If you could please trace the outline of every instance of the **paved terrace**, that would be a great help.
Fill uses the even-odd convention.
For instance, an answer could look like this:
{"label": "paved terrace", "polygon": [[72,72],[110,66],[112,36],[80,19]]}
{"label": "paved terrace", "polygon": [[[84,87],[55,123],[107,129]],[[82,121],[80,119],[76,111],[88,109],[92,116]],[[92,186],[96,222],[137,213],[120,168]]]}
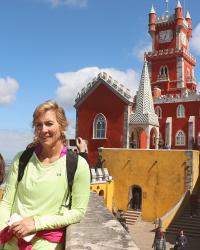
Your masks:
{"label": "paved terrace", "polygon": [[90,198],[88,209],[85,216],[80,223],[68,226],[66,233],[66,245],[65,250],[127,250],[140,250],[133,241],[131,237],[127,232],[115,218],[109,210],[105,207],[104,202],[102,197],[100,197],[95,193],[91,193]]}

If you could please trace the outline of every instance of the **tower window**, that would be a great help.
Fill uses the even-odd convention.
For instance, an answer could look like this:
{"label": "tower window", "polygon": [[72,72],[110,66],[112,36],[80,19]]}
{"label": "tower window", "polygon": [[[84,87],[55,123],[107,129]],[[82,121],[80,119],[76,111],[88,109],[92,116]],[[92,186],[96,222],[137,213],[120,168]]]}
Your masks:
{"label": "tower window", "polygon": [[159,119],[163,118],[162,117],[162,110],[160,106],[156,106],[155,111],[155,112]]}
{"label": "tower window", "polygon": [[179,146],[184,146],[185,144],[185,133],[181,130],[179,130],[176,134],[176,145]]}
{"label": "tower window", "polygon": [[104,115],[103,114],[99,114],[95,117],[93,125],[93,138],[98,139],[105,139],[106,137],[106,119]]}
{"label": "tower window", "polygon": [[185,117],[185,109],[183,105],[181,103],[179,106],[178,104],[177,111],[177,118],[181,118]]}
{"label": "tower window", "polygon": [[168,68],[165,64],[165,66],[161,66],[159,71],[158,80],[167,80],[169,77]]}

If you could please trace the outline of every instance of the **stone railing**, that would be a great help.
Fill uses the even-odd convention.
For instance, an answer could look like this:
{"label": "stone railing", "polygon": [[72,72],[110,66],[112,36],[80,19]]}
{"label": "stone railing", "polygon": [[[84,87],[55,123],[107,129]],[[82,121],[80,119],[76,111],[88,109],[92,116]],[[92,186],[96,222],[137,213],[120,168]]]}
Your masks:
{"label": "stone railing", "polygon": [[131,237],[109,210],[105,207],[104,203],[103,198],[99,196],[95,193],[91,193],[90,198],[89,205],[85,216],[80,223],[74,224],[67,227],[66,234],[66,243],[65,250],[117,250],[121,249],[126,250],[138,250],[140,249],[136,246]]}

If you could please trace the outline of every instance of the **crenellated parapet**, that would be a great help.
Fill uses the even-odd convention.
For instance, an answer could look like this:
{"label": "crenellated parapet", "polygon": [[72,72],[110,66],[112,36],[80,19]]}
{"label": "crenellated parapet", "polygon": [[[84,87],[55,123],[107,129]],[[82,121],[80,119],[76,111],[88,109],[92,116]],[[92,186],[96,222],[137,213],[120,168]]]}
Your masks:
{"label": "crenellated parapet", "polygon": [[77,95],[75,101],[76,104],[75,105],[80,101],[94,88],[99,84],[102,82],[107,85],[114,91],[122,97],[128,101],[132,102],[133,100],[133,95],[130,90],[130,89],[126,87],[122,84],[120,83],[116,80],[111,77],[113,76],[111,76],[105,72],[100,72],[97,77],[93,78],[91,82],[87,83],[87,85],[81,89],[81,90]]}
{"label": "crenellated parapet", "polygon": [[163,25],[175,23],[175,16],[174,14],[172,15],[168,15],[158,16],[156,19],[156,25]]}
{"label": "crenellated parapet", "polygon": [[154,104],[171,103],[187,102],[192,101],[200,101],[200,93],[191,92],[187,92],[187,90],[185,93],[181,95],[179,94],[174,94],[162,95],[158,97],[154,97]]}
{"label": "crenellated parapet", "polygon": [[157,58],[163,56],[175,56],[180,55],[180,56],[182,55],[188,58],[192,61],[195,66],[196,62],[196,58],[193,56],[192,55],[188,50],[182,47],[181,49],[172,48],[168,48],[160,50],[156,50],[152,52],[153,51],[147,52],[145,54],[145,58]]}

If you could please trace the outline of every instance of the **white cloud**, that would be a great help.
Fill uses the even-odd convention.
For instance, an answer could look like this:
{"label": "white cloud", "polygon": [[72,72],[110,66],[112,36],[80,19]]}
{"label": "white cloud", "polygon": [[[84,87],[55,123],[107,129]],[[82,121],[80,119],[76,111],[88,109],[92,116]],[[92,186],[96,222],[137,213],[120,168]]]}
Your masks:
{"label": "white cloud", "polygon": [[15,100],[16,98],[16,94],[19,87],[19,86],[18,82],[14,79],[9,77],[5,78],[0,78],[0,105],[5,105],[9,104]]}
{"label": "white cloud", "polygon": [[15,130],[0,130],[0,151],[6,160],[10,160],[20,151],[24,150],[28,144],[32,141],[33,136],[31,131]]}
{"label": "white cloud", "polygon": [[[11,160],[12,160],[15,155],[19,152],[24,150],[28,144],[32,142],[33,140],[33,132],[30,130],[13,130],[1,129],[0,132],[0,153],[2,154],[6,161]],[[66,136],[70,139],[75,137],[75,121],[73,120],[69,120],[69,127],[68,125]]]}
{"label": "white cloud", "polygon": [[101,72],[105,72],[112,76],[112,78],[116,80],[120,83],[124,85],[126,87],[130,89],[133,94],[137,91],[138,87],[139,80],[139,76],[137,72],[132,69],[127,69],[129,70],[123,71],[117,70],[113,68],[101,68],[103,69],[96,67],[87,67],[74,72],[72,72],[56,73],[56,78],[57,78],[59,82],[59,86],[57,90],[57,100],[62,103],[66,105],[68,109],[69,108],[73,106],[75,102],[75,99],[78,93],[84,87],[95,77]]}
{"label": "white cloud", "polygon": [[79,8],[85,7],[87,6],[88,0],[46,0],[52,4],[52,6],[56,7],[57,6],[63,5],[77,7],[81,7]]}
{"label": "white cloud", "polygon": [[190,43],[191,47],[195,53],[200,54],[200,22],[195,28],[193,31],[193,36]]}
{"label": "white cloud", "polygon": [[148,43],[150,44],[140,44],[136,46],[132,49],[132,54],[137,57],[140,61],[144,61],[144,53],[147,52],[151,51],[152,49],[152,43]]}

